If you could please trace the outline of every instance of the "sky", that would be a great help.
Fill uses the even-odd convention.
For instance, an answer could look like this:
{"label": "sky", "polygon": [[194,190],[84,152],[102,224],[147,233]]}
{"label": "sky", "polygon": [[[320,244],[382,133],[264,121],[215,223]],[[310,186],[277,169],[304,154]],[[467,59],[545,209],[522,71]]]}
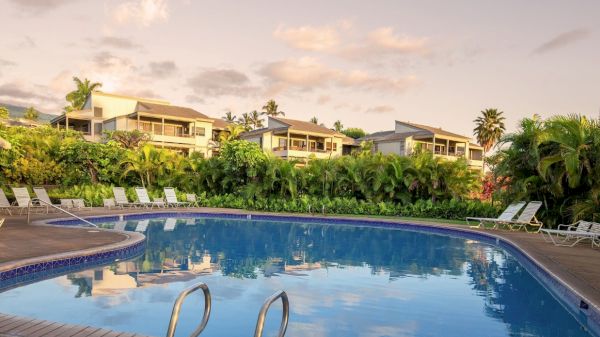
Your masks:
{"label": "sky", "polygon": [[499,1],[478,0],[368,1],[338,0],[269,1],[131,0],[0,0],[0,102],[35,107],[44,112],[59,114],[66,103],[63,96],[74,88],[72,76],[103,83],[102,91],[165,99],[173,104],[191,107],[212,117],[221,117],[228,110],[237,115],[260,109],[268,99],[275,99],[288,118],[307,120],[314,116],[329,127],[338,119],[346,127],[360,127],[369,132],[393,129],[395,119],[439,127],[465,135],[472,135],[473,121],[484,108],[496,108],[504,112],[508,131],[514,131],[520,119],[537,114],[546,117],[558,114],[578,113],[598,117],[600,111],[600,1],[511,0]]}

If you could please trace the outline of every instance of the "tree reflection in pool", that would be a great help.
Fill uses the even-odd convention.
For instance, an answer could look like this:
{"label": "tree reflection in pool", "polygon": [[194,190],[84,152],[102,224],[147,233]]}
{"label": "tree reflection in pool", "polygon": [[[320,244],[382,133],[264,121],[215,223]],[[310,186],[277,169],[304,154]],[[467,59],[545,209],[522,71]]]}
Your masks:
{"label": "tree reflection in pool", "polygon": [[[503,250],[471,240],[428,233],[367,227],[221,219],[178,219],[174,230],[165,225],[165,219],[154,219],[147,222],[130,221],[116,225],[127,230],[145,230],[147,245],[145,254],[140,258],[97,269],[84,271],[0,293],[0,311],[52,320],[98,326],[156,336],[164,334],[174,299],[181,290],[196,282],[207,282],[213,295],[213,312],[204,336],[248,336],[252,333],[259,308],[265,298],[278,289],[285,289],[291,298],[291,316],[287,336],[581,336],[591,336],[518,262]],[[195,298],[184,305],[177,335],[189,335],[201,318],[201,301]],[[267,331],[276,332],[281,311],[276,303],[268,317]],[[103,227],[113,227],[115,223],[106,223]]]}

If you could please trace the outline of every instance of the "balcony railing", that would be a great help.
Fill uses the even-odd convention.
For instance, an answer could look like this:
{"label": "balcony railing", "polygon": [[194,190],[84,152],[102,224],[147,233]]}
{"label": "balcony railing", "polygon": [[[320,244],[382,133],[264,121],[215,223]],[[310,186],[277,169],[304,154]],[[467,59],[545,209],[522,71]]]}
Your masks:
{"label": "balcony railing", "polygon": [[312,148],[307,150],[307,148],[306,147],[298,146],[279,146],[273,148],[273,151],[282,151],[289,150],[298,151],[302,151],[307,152],[305,151],[316,153],[326,153],[333,152],[330,150],[316,149]]}

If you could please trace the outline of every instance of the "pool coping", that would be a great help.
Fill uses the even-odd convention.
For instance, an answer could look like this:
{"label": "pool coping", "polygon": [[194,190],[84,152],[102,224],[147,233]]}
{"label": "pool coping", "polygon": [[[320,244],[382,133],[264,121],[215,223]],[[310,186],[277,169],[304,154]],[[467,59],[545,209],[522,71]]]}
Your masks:
{"label": "pool coping", "polygon": [[[142,253],[145,247],[145,235],[140,233],[119,231],[107,229],[77,226],[77,228],[83,228],[95,231],[117,232],[125,237],[122,241],[90,248],[80,249],[53,254],[33,257],[21,259],[0,263],[0,279],[4,284],[1,291],[3,291],[32,282],[61,275],[67,272],[75,271],[77,269],[99,265],[132,258]],[[52,227],[56,226],[46,223],[49,219],[45,221],[35,221],[30,225],[39,226],[47,226]],[[45,276],[37,277],[38,273]],[[60,219],[51,219],[51,221],[56,221]]]}
{"label": "pool coping", "polygon": [[[501,248],[512,254],[526,269],[539,282],[563,305],[574,315],[576,319],[587,326],[596,334],[600,336],[600,305],[588,299],[566,281],[552,271],[513,240],[491,232],[477,230],[461,227],[457,225],[439,224],[431,222],[409,222],[391,219],[376,219],[364,217],[324,216],[296,214],[276,214],[244,211],[238,212],[195,210],[158,210],[150,213],[144,212],[127,213],[116,215],[101,215],[85,217],[88,221],[121,221],[165,217],[194,217],[225,218],[243,220],[260,220],[293,221],[307,223],[316,223],[339,224],[343,223],[358,226],[370,226],[425,231],[431,233],[445,235],[455,235],[467,239],[475,239]],[[64,226],[72,226],[81,221],[70,218],[54,218],[35,221],[33,224],[47,226],[55,226],[59,222]],[[117,231],[128,235],[140,233]],[[588,306],[585,310],[581,308],[583,303]],[[111,244],[97,249],[115,246]]]}

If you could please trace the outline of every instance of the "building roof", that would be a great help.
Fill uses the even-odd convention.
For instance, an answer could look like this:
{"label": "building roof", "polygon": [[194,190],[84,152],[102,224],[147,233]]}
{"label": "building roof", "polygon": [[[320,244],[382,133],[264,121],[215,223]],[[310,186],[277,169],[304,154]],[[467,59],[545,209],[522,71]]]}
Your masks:
{"label": "building roof", "polygon": [[269,118],[284,124],[288,125],[290,130],[301,131],[307,132],[324,134],[341,137],[345,137],[345,135],[339,133],[333,130],[321,125],[315,124],[311,122],[289,119],[277,117],[273,117],[269,117]]}
{"label": "building roof", "polygon": [[437,135],[447,136],[457,138],[461,138],[467,140],[471,139],[471,137],[469,137],[462,135],[450,132],[443,129],[415,123],[410,122],[396,121],[397,123],[401,123],[412,127],[424,130]]}
{"label": "building roof", "polygon": [[223,130],[227,128],[230,124],[233,124],[222,119],[213,119],[213,129]]}
{"label": "building roof", "polygon": [[145,98],[120,94],[110,93],[99,91],[94,91],[93,90],[92,95],[97,95],[111,97],[127,99],[134,100],[140,102],[145,102],[158,104],[169,105],[170,103],[169,101],[160,99],[149,98]]}
{"label": "building roof", "polygon": [[205,115],[195,110],[190,108],[171,105],[157,104],[146,102],[138,102],[136,107],[135,112],[141,112],[154,115],[161,116],[169,116],[192,119],[200,119],[213,120]]}

